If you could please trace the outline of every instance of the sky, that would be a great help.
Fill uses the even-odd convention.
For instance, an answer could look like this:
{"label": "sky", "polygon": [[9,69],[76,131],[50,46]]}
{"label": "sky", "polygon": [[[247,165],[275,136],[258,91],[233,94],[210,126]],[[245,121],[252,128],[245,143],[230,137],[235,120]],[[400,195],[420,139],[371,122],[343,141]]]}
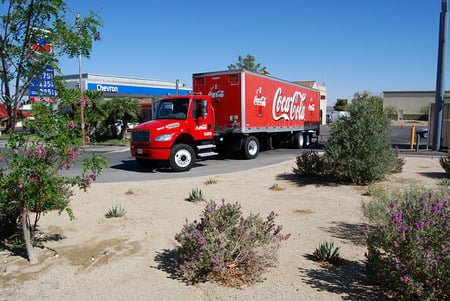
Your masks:
{"label": "sky", "polygon": [[[439,24],[442,0],[270,0],[185,1],[179,0],[162,1],[144,0],[66,0],[68,7],[75,13],[86,15],[89,10],[99,14],[104,24],[100,30],[101,40],[94,43],[91,56],[82,60],[82,72],[173,81],[179,80],[192,88],[192,73],[226,70],[228,65],[237,62],[239,56],[250,54],[275,77],[290,81],[314,81],[326,85],[329,105],[333,105],[338,98],[352,99],[355,92],[367,91],[382,96],[382,91],[432,91],[436,89]],[[60,65],[63,75],[79,73],[78,59],[61,58]],[[450,90],[450,74],[445,81],[446,90]]]}

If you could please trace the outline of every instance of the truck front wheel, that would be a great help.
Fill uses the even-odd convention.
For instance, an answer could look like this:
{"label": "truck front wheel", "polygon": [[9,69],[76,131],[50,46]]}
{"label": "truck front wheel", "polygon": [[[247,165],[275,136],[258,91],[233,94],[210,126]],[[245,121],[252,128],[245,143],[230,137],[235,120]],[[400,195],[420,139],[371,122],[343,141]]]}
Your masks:
{"label": "truck front wheel", "polygon": [[195,154],[193,149],[189,145],[183,144],[177,144],[172,147],[170,155],[169,161],[171,168],[175,171],[187,171],[191,169],[195,161]]}
{"label": "truck front wheel", "polygon": [[245,158],[249,159],[253,159],[257,157],[259,152],[260,146],[257,138],[252,136],[249,136],[244,139],[243,147],[243,151]]}

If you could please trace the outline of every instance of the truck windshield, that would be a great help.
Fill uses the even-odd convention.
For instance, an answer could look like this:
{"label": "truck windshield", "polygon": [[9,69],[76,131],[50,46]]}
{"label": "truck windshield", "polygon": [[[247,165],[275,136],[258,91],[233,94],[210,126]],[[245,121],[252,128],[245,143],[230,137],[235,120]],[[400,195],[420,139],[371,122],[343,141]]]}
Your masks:
{"label": "truck windshield", "polygon": [[189,98],[179,98],[177,99],[162,99],[157,105],[156,110],[154,115],[154,119],[169,119],[184,120],[187,118],[187,114],[189,106]]}

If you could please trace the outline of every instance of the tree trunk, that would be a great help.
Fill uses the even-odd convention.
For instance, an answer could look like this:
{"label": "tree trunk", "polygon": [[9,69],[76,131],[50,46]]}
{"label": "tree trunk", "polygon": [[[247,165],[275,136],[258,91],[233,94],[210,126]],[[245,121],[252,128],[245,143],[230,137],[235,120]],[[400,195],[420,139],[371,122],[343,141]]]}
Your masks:
{"label": "tree trunk", "polygon": [[124,123],[121,128],[120,139],[120,140],[124,140],[126,138],[127,130],[127,123],[124,122]]}
{"label": "tree trunk", "polygon": [[31,225],[30,225],[28,216],[24,211],[21,216],[21,225],[22,223],[23,236],[27,253],[29,261],[32,263],[36,263],[37,261],[35,253],[33,247],[31,243],[31,239],[30,235]]}

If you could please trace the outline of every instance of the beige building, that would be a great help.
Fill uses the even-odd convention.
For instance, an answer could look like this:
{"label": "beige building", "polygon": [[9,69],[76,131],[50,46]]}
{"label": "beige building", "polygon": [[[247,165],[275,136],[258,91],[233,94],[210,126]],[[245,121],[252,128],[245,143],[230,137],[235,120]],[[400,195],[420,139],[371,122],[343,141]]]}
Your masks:
{"label": "beige building", "polygon": [[[416,119],[428,120],[429,105],[435,103],[435,91],[383,91],[383,107],[384,109],[392,107],[396,110],[397,114],[397,119],[409,120],[418,120]],[[445,97],[445,102],[450,102],[450,92],[446,92]]]}

